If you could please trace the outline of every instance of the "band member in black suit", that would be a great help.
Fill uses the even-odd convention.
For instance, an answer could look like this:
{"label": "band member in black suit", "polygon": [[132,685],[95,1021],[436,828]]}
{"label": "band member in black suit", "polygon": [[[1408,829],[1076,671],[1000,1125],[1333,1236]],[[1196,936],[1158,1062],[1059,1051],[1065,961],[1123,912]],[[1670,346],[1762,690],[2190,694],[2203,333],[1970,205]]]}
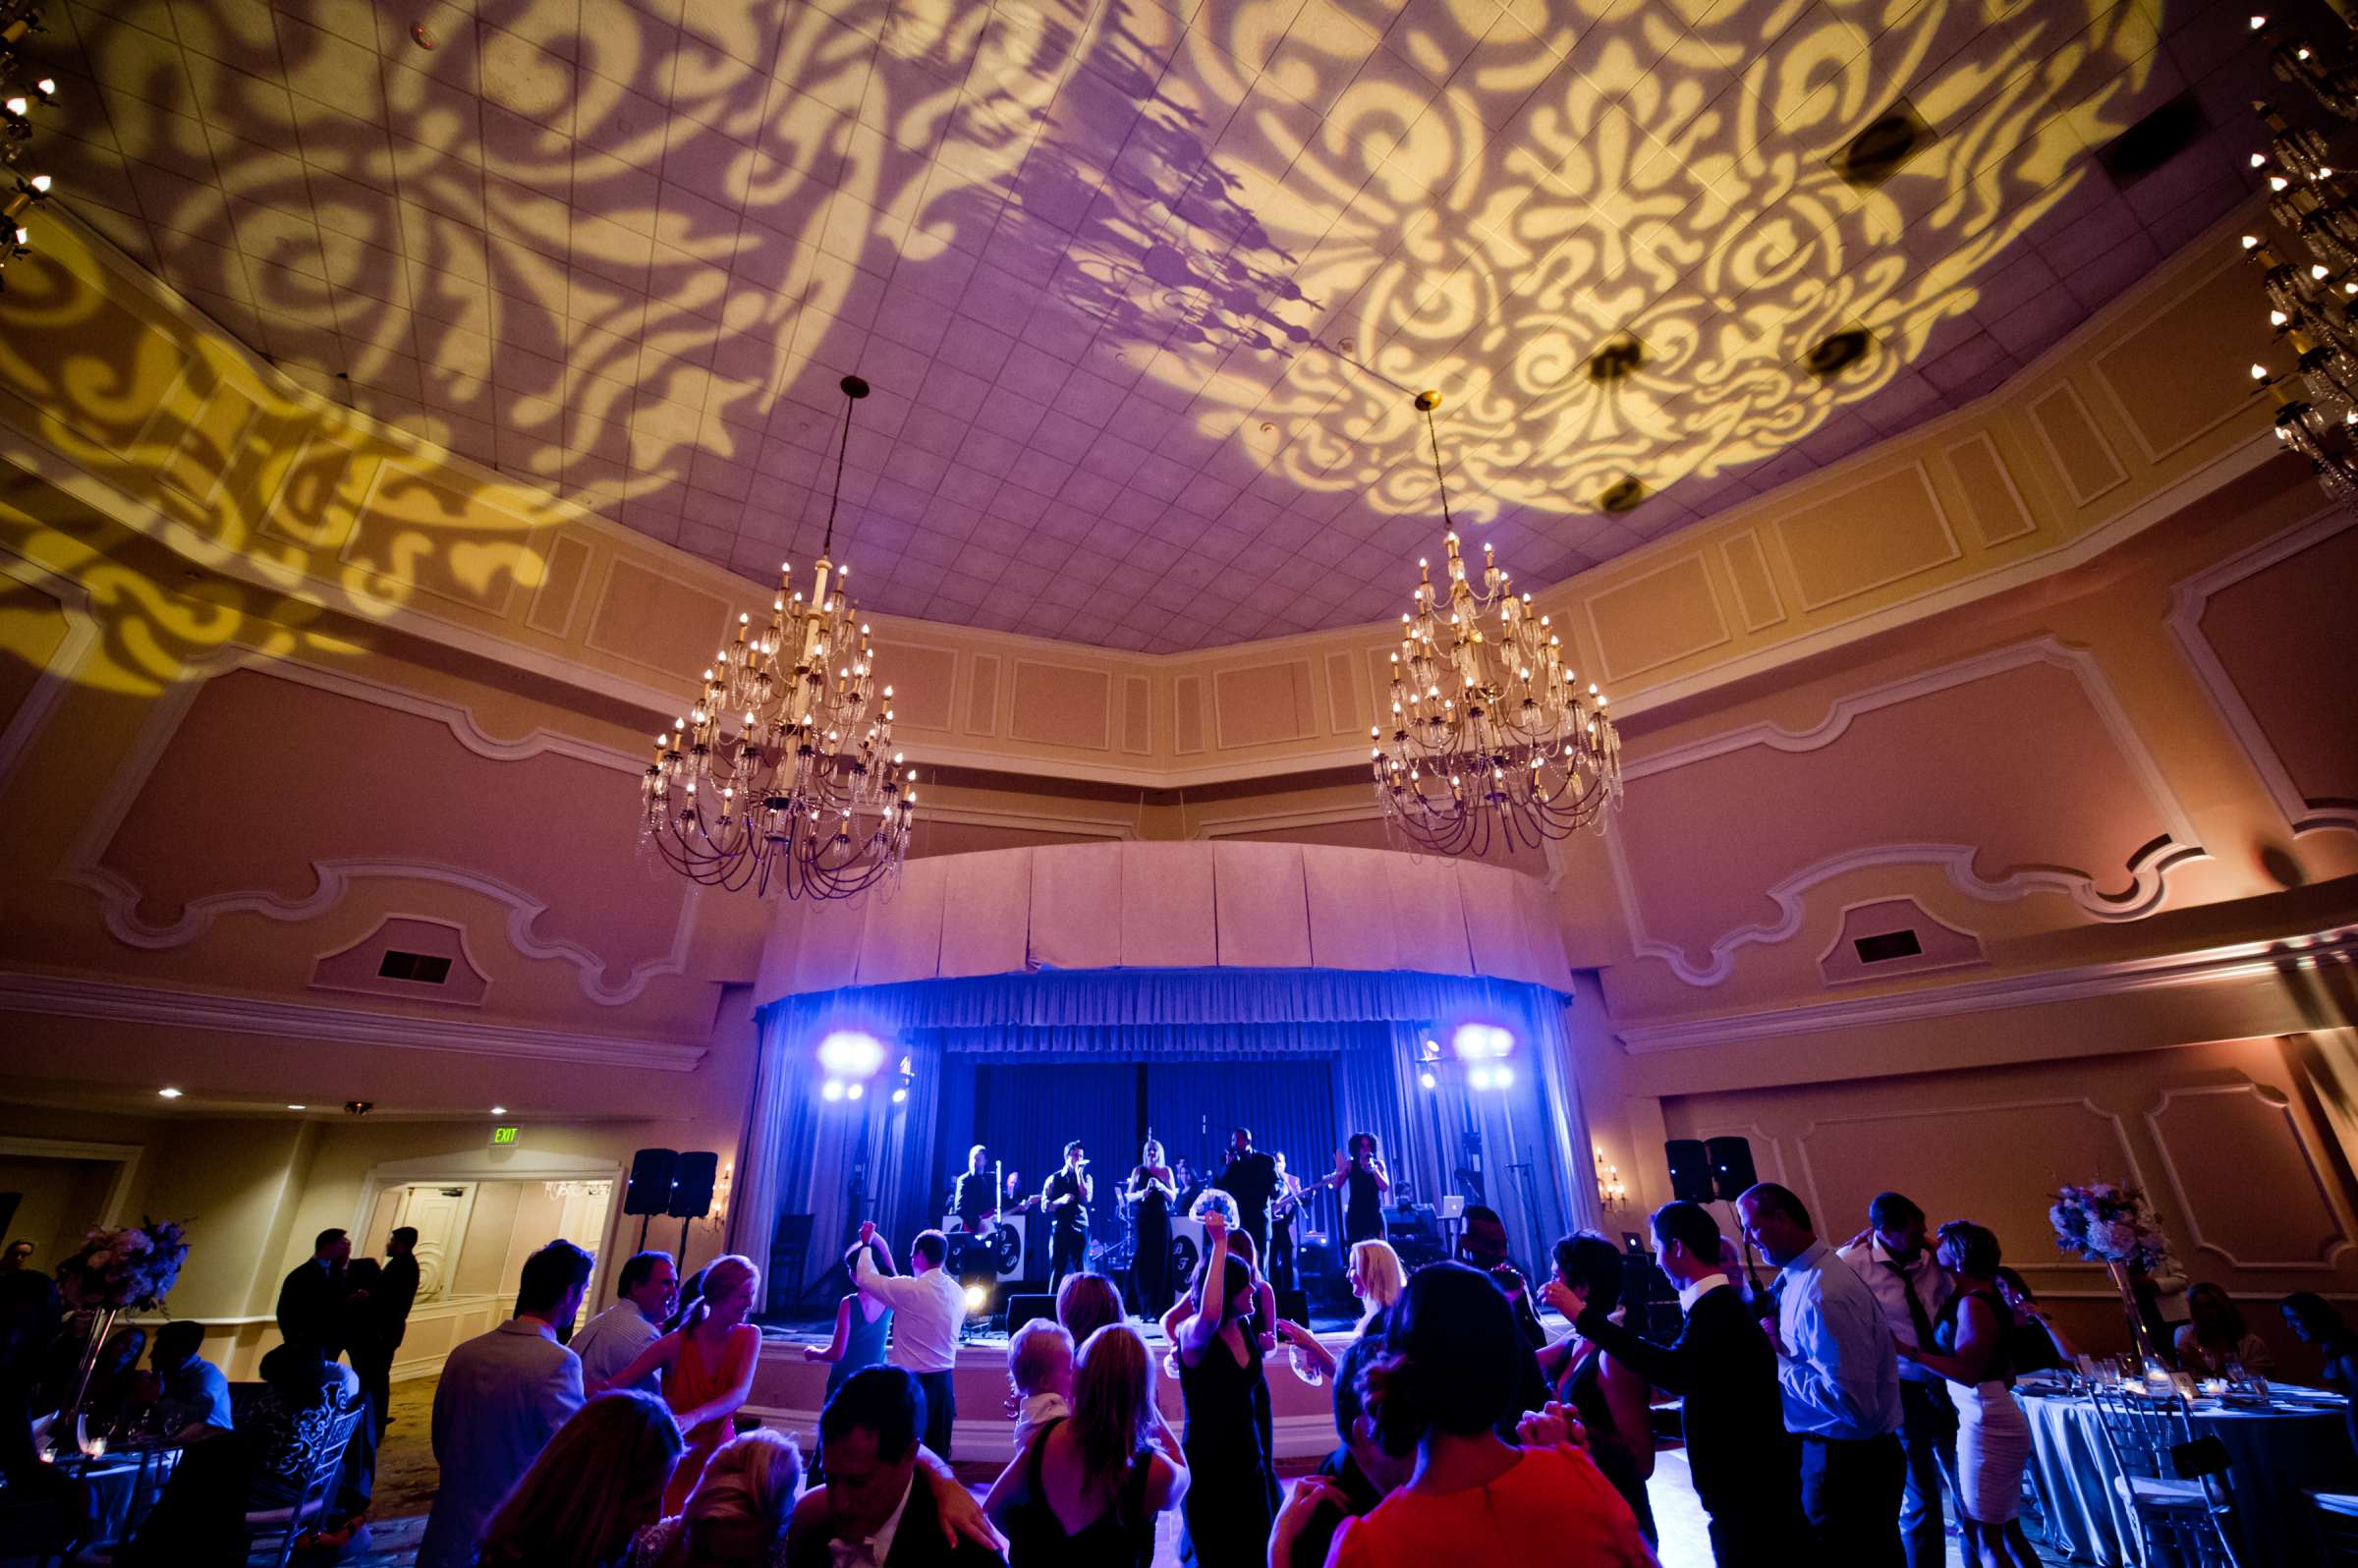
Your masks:
{"label": "band member in black suit", "polygon": [[1049,1292],[1054,1293],[1068,1273],[1085,1272],[1089,1224],[1089,1205],[1094,1197],[1094,1179],[1087,1172],[1083,1145],[1077,1140],[1064,1146],[1064,1165],[1048,1178],[1041,1192],[1041,1204],[1051,1217]]}
{"label": "band member in black suit", "polygon": [[1276,1195],[1270,1210],[1270,1243],[1265,1273],[1272,1287],[1280,1292],[1298,1289],[1296,1227],[1302,1213],[1302,1204],[1307,1189],[1298,1177],[1289,1172],[1283,1151],[1271,1154],[1278,1185]]}
{"label": "band member in black suit", "polygon": [[972,1233],[982,1230],[983,1220],[995,1215],[999,1208],[994,1180],[989,1170],[987,1149],[979,1144],[970,1148],[968,1169],[956,1178],[951,1201],[951,1208],[965,1231]]}
{"label": "band member in black suit", "polygon": [[1656,1385],[1684,1397],[1684,1436],[1696,1490],[1710,1517],[1710,1536],[1718,1568],[1792,1561],[1804,1539],[1794,1448],[1784,1425],[1774,1349],[1733,1286],[1719,1228],[1708,1211],[1696,1204],[1673,1202],[1656,1210],[1652,1219],[1661,1268],[1678,1286],[1685,1319],[1680,1337],[1667,1348],[1645,1339],[1587,1305],[1584,1295],[1551,1281],[1546,1295],[1584,1336]]}
{"label": "band member in black suit", "polygon": [[1213,1185],[1231,1195],[1238,1208],[1237,1227],[1253,1237],[1257,1257],[1265,1259],[1269,1252],[1269,1207],[1280,1186],[1272,1157],[1254,1148],[1251,1130],[1240,1127],[1232,1131],[1228,1162]]}

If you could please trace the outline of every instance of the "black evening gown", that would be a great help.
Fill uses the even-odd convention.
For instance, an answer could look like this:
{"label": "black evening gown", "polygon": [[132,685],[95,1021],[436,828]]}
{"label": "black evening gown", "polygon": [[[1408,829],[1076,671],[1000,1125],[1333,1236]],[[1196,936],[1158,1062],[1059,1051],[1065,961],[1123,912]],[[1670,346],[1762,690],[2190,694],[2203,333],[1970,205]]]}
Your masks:
{"label": "black evening gown", "polygon": [[1381,1204],[1382,1196],[1373,1174],[1354,1167],[1346,1174],[1345,1192],[1344,1234],[1346,1247],[1364,1240],[1383,1240],[1386,1233]]}
{"label": "black evening gown", "polygon": [[[1170,1253],[1171,1235],[1169,1202],[1160,1188],[1148,1188],[1136,1207],[1134,1271],[1143,1316],[1158,1318],[1170,1306],[1173,1293],[1170,1278]],[[1133,1169],[1132,1182],[1143,1183],[1148,1173],[1143,1165]]]}
{"label": "black evening gown", "polygon": [[1192,1479],[1183,1504],[1186,1526],[1181,1544],[1181,1561],[1196,1568],[1263,1568],[1280,1496],[1267,1442],[1267,1395],[1259,1341],[1249,1330],[1243,1335],[1249,1359],[1240,1366],[1224,1343],[1214,1341],[1194,1367],[1181,1360],[1180,1376],[1186,1415],[1182,1445]]}

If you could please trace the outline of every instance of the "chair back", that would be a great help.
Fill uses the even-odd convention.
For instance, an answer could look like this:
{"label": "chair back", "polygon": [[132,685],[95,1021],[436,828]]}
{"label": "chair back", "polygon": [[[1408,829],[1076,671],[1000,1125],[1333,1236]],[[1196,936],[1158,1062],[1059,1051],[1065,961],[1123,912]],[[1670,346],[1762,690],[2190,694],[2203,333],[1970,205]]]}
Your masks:
{"label": "chair back", "polygon": [[2307,1495],[2311,1508],[2320,1561],[2329,1564],[2358,1564],[2358,1494],[2309,1491]]}
{"label": "chair back", "polygon": [[2182,1479],[2172,1462],[2171,1451],[2191,1442],[2193,1435],[2186,1401],[2174,1394],[2157,1397],[2101,1386],[2092,1391],[2092,1399],[2115,1460],[2124,1475],[2138,1478],[2174,1481]]}

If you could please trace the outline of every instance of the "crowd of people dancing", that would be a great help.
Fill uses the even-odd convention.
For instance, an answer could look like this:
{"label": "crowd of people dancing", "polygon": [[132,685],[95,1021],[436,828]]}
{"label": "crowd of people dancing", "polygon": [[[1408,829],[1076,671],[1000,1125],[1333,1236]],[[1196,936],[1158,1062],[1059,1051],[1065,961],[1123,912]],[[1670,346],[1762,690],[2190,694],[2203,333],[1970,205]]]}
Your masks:
{"label": "crowd of people dancing", "polygon": [[[431,1437],[441,1476],[417,1560],[424,1568],[1150,1568],[1162,1516],[1176,1513],[1181,1561],[1199,1568],[1405,1568],[1467,1553],[1580,1565],[1655,1562],[1653,1404],[1681,1398],[1684,1456],[1721,1568],[1804,1560],[1927,1568],[1945,1560],[1945,1507],[1974,1568],[2027,1568],[2038,1561],[2018,1518],[2030,1437],[2012,1378],[2078,1358],[1985,1226],[1958,1218],[1935,1228],[1905,1195],[1879,1194],[1856,1237],[1830,1245],[1794,1192],[1761,1182],[1734,1204],[1742,1234],[1772,1271],[1761,1284],[1707,1207],[1674,1201],[1651,1215],[1654,1260],[1678,1296],[1680,1330],[1666,1342],[1628,1320],[1631,1258],[1592,1231],[1562,1237],[1536,1287],[1514,1263],[1496,1214],[1470,1208],[1456,1258],[1410,1270],[1380,1234],[1357,1237],[1346,1254],[1357,1323],[1327,1340],[1280,1316],[1243,1203],[1205,1204],[1206,1251],[1161,1314],[1159,1354],[1107,1275],[1068,1270],[1048,1317],[1022,1324],[1007,1346],[1012,1451],[981,1499],[952,1475],[953,1371],[966,1303],[940,1230],[914,1237],[905,1273],[871,1224],[848,1248],[831,1336],[802,1353],[831,1369],[813,1451],[744,1416],[759,1359],[758,1267],[732,1254],[683,1281],[669,1254],[643,1251],[620,1266],[615,1301],[576,1332],[591,1255],[556,1240],[526,1260],[514,1316],[450,1352],[434,1395]],[[140,1342],[118,1335],[99,1357],[90,1410],[131,1403],[188,1443],[188,1457],[122,1562],[243,1563],[252,1510],[298,1495],[323,1442],[371,1448],[386,1420],[379,1364],[386,1266],[351,1272],[336,1231],[281,1291],[286,1342],[264,1359],[262,1395],[235,1413],[196,1324],[165,1324],[142,1373]],[[10,1421],[0,1502],[14,1509],[47,1497],[27,1426],[57,1345],[56,1290],[40,1274],[0,1264],[0,1389]],[[1288,1488],[1276,1475],[1270,1378],[1330,1384],[1336,1447]],[[2196,1287],[2174,1352],[2188,1369],[2268,1369],[2268,1351],[2223,1295]],[[2327,1301],[2303,1294],[2283,1307],[2337,1387],[2358,1381],[2358,1340]],[[1355,1142],[1336,1184],[1347,1186],[1374,1150]],[[1177,1383],[1178,1427],[1163,1415],[1164,1381]]]}

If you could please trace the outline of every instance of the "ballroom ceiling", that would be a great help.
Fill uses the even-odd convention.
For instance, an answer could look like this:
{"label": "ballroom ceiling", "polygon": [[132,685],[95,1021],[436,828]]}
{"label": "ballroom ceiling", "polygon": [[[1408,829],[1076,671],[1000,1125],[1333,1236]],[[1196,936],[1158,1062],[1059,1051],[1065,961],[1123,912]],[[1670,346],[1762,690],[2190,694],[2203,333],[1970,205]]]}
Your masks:
{"label": "ballroom ceiling", "polygon": [[[1211,0],[627,3],[623,0],[59,0],[41,46],[64,80],[40,140],[66,204],[290,374],[368,412],[761,581],[817,550],[847,371],[874,384],[851,438],[837,551],[869,608],[1125,648],[1167,652],[1392,615],[1440,533],[1432,462],[1409,397],[1435,385],[1456,516],[1536,588],[1982,395],[2242,199],[2253,97],[2274,85],[2237,7],[2187,0]],[[2141,121],[2144,161],[2096,155]]]}

